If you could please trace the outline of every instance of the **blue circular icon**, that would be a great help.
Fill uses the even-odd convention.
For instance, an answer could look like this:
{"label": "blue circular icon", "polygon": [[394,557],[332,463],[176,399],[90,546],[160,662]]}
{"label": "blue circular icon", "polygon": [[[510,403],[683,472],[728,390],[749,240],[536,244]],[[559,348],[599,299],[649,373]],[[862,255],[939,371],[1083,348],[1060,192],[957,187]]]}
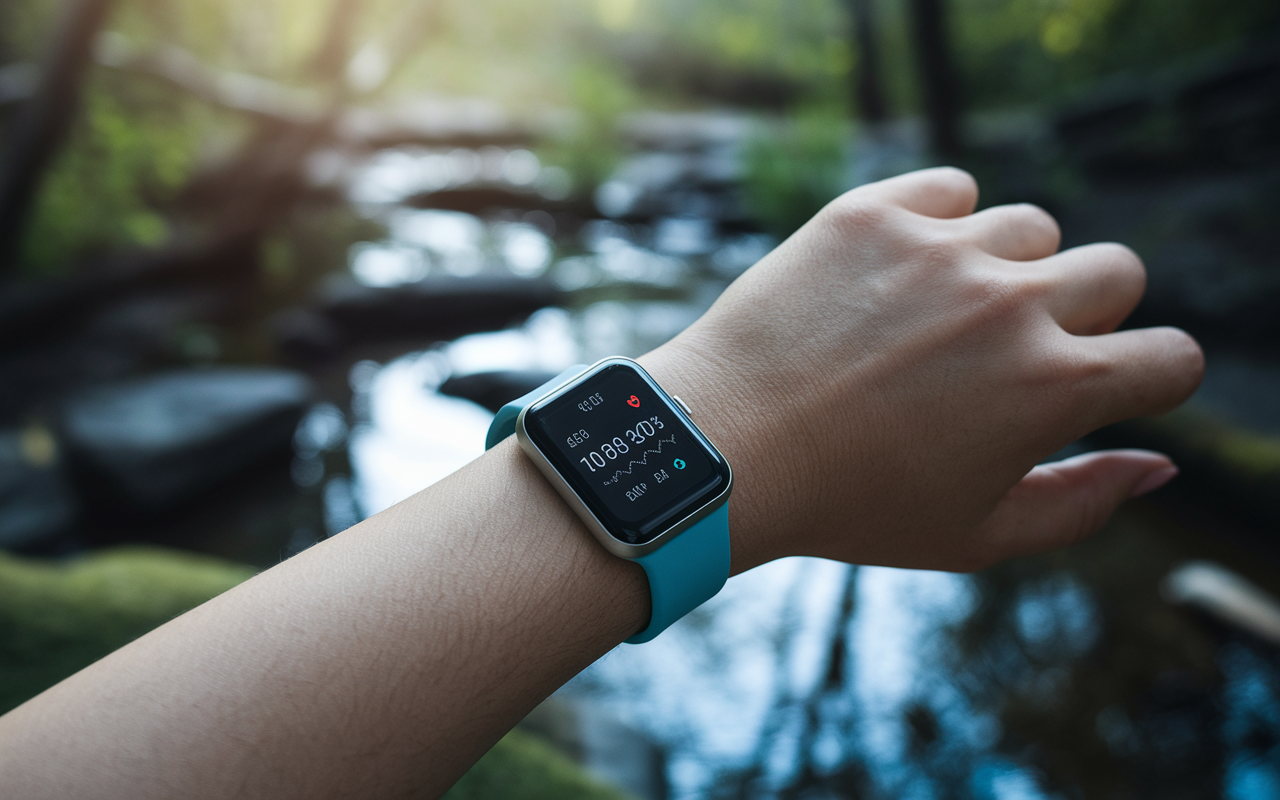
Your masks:
{"label": "blue circular icon", "polygon": [[685,468],[686,464],[682,459],[678,458],[674,460],[673,465],[676,469],[681,470]]}

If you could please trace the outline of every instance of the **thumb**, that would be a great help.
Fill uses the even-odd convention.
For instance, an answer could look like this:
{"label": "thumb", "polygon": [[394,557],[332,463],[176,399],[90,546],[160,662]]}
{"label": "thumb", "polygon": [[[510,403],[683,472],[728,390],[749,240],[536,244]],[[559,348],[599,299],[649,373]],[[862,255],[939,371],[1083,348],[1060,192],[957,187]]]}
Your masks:
{"label": "thumb", "polygon": [[981,523],[976,533],[979,551],[988,554],[987,564],[1011,557],[1045,551],[1077,543],[1098,531],[1122,501],[1158,489],[1178,474],[1178,469],[1166,455],[1144,450],[1113,450],[1090,453],[1035,467],[1003,497],[989,517]]}

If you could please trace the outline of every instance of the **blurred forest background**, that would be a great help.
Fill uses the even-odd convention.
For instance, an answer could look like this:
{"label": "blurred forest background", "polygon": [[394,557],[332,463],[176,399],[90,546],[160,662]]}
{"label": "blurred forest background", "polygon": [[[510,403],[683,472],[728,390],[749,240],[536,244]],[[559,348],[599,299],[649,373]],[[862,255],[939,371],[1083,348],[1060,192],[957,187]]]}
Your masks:
{"label": "blurred forest background", "polygon": [[[948,608],[917,604],[927,585],[883,570],[760,572],[761,621],[747,628],[730,605],[710,605],[649,647],[689,672],[637,685],[634,673],[666,668],[625,650],[544,706],[455,790],[457,797],[635,797],[1280,798],[1280,153],[1280,3],[1268,0],[0,0],[0,549],[0,710],[10,707],[169,617],[410,494],[477,456],[490,412],[573,363],[644,352],[683,330],[735,278],[841,191],[910,169],[950,162],[978,176],[984,204],[1035,201],[1059,217],[1067,246],[1108,238],[1134,246],[1150,267],[1150,292],[1127,325],[1180,324],[1205,343],[1210,367],[1200,394],[1175,414],[1106,428],[1062,453],[1114,445],[1160,447],[1184,470],[1172,486],[1125,508],[1096,542],[945,583]],[[924,635],[903,659],[915,682],[884,710],[866,698],[890,692],[868,676],[890,618]],[[771,676],[733,695],[739,665],[756,664]],[[736,745],[713,744],[733,727]],[[745,724],[726,721],[759,705]]]}
{"label": "blurred forest background", "polygon": [[[180,201],[193,180],[257,141],[276,143],[263,126],[313,125],[351,108],[384,107],[423,93],[488,98],[516,116],[537,117],[549,109],[577,111],[573,143],[544,142],[585,192],[603,179],[617,153],[615,122],[628,111],[729,106],[812,121],[782,146],[801,158],[836,157],[850,125],[918,115],[927,110],[917,64],[913,13],[946,15],[944,66],[959,111],[1045,113],[1093,89],[1103,79],[1145,80],[1163,68],[1232,48],[1274,27],[1277,11],[1267,0],[1157,2],[1153,0],[966,0],[948,5],[900,0],[716,1],[691,4],[662,0],[492,0],[484,3],[377,0],[342,3],[123,0],[71,4],[7,0],[0,25],[0,101],[12,152],[15,108],[39,88],[40,70],[61,44],[65,82],[48,102],[66,106],[67,125],[39,144],[44,169],[33,199],[7,197],[6,214],[29,214],[11,249],[21,275],[69,275],[91,255],[129,247],[154,247],[187,233]],[[755,181],[803,180],[803,167],[755,164]],[[854,24],[857,13],[866,14],[864,34]]]}

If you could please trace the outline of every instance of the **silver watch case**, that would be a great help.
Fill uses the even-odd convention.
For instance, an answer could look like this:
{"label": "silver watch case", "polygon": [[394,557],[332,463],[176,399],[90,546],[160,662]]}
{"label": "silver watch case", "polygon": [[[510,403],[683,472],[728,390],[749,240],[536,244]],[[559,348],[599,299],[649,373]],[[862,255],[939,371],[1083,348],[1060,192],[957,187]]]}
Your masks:
{"label": "silver watch case", "polygon": [[[628,559],[637,559],[657,550],[669,541],[708,516],[726,502],[733,488],[733,477],[731,465],[685,411],[682,403],[671,396],[634,360],[622,357],[610,357],[597,362],[569,381],[554,389],[522,409],[516,420],[515,431],[519,445],[554,488],[606,549],[614,555]],[[579,495],[565,480],[541,450],[529,437],[525,429],[525,417],[529,410],[544,405],[571,391],[606,367],[618,364],[630,366],[643,378],[704,446],[718,456],[728,469],[729,479],[721,491],[646,543],[637,545],[625,543],[611,535]]]}

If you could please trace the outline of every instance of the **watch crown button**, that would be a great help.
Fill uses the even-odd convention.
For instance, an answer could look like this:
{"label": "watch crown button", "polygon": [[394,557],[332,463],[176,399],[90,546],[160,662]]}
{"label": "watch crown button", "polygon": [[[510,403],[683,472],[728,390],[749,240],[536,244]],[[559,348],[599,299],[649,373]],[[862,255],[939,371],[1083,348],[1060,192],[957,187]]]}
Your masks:
{"label": "watch crown button", "polygon": [[677,395],[672,395],[672,397],[681,409],[688,415],[692,418],[692,412],[687,404]]}

